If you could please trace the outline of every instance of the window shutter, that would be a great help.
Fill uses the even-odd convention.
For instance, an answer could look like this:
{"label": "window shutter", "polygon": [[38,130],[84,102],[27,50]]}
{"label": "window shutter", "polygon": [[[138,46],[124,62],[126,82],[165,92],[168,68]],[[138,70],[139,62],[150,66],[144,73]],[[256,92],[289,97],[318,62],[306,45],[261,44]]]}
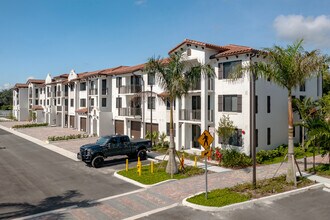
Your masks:
{"label": "window shutter", "polygon": [[237,112],[242,112],[242,95],[237,95]]}
{"label": "window shutter", "polygon": [[218,63],[218,79],[223,79],[223,63]]}
{"label": "window shutter", "polygon": [[222,112],[223,110],[223,95],[218,95],[218,112]]}

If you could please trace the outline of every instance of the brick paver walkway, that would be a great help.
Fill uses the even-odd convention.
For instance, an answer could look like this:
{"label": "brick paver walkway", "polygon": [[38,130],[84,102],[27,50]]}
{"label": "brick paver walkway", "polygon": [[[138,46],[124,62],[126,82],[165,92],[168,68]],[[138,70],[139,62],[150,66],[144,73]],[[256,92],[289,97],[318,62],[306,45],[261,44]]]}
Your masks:
{"label": "brick paver walkway", "polygon": [[[200,192],[205,191],[205,176],[201,175],[185,179],[169,182],[151,187],[134,193],[113,198],[100,202],[96,202],[84,207],[76,207],[55,213],[46,214],[41,216],[35,217],[32,219],[44,219],[60,217],[66,219],[122,219],[135,217],[141,214],[172,205],[180,204],[184,198]],[[221,188],[230,187],[240,183],[252,181],[252,169],[248,168],[221,173],[213,173],[208,175],[208,189],[211,190]],[[278,164],[266,165],[257,167],[257,179],[271,178],[275,173],[275,171],[279,168],[277,176],[281,175],[286,173],[287,164],[285,162],[280,168]],[[328,159],[317,156],[315,161],[318,163],[326,163]],[[308,167],[312,167],[312,158],[308,158]],[[303,163],[299,161],[300,168],[302,169]]]}

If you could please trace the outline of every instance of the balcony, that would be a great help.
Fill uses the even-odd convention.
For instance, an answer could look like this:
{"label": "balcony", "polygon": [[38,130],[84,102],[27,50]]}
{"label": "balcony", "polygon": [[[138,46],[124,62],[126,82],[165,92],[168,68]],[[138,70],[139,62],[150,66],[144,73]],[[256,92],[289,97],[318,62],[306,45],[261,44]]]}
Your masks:
{"label": "balcony", "polygon": [[193,86],[192,84],[191,90],[201,90],[201,81],[196,82]]}
{"label": "balcony", "polygon": [[123,86],[119,87],[119,94],[125,94],[138,93],[142,91],[142,86],[140,85],[126,85],[128,86]]}
{"label": "balcony", "polygon": [[68,106],[64,106],[65,111],[67,112],[68,110]]}
{"label": "balcony", "polygon": [[141,115],[142,109],[140,108],[118,108],[118,115],[121,116],[141,116],[142,114]]}
{"label": "balcony", "polygon": [[57,91],[56,95],[58,96],[56,97],[60,97],[61,95],[61,91]]}
{"label": "balcony", "polygon": [[102,88],[102,95],[107,95],[108,93],[108,88],[104,88],[103,90]]}
{"label": "balcony", "polygon": [[51,97],[51,92],[47,92],[47,97]]}
{"label": "balcony", "polygon": [[213,115],[214,111],[212,110],[208,110],[208,121],[210,122],[214,122],[214,113]]}
{"label": "balcony", "polygon": [[179,119],[182,120],[196,121],[200,121],[201,119],[201,110],[199,109],[200,110],[195,110],[181,109],[180,112]]}
{"label": "balcony", "polygon": [[98,89],[90,89],[89,91],[89,95],[97,95],[98,93]]}
{"label": "balcony", "polygon": [[65,91],[64,94],[65,97],[68,97],[68,91]]}
{"label": "balcony", "polygon": [[57,106],[57,111],[59,111],[57,112],[62,111],[62,106]]}

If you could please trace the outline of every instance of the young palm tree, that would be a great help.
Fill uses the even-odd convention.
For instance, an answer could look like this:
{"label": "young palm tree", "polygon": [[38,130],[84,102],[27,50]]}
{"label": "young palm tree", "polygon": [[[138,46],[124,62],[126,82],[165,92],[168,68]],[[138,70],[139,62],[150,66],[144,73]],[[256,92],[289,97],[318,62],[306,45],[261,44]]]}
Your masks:
{"label": "young palm tree", "polygon": [[274,46],[271,48],[264,48],[265,62],[251,63],[249,67],[240,70],[233,73],[231,77],[234,79],[239,78],[245,71],[241,70],[247,69],[254,73],[257,76],[267,79],[288,91],[288,159],[287,182],[294,182],[296,177],[294,171],[293,158],[294,154],[293,135],[293,119],[292,96],[292,92],[296,87],[305,83],[305,80],[324,72],[327,65],[328,60],[325,56],[321,55],[319,50],[314,50],[309,52],[305,51],[302,45],[303,40],[300,40],[291,45],[289,45],[285,48],[278,46]]}
{"label": "young palm tree", "polygon": [[297,125],[301,125],[302,127],[302,140],[301,144],[304,151],[304,169],[306,172],[307,168],[307,159],[306,155],[305,138],[305,126],[304,126],[307,122],[307,120],[311,119],[312,115],[313,115],[313,111],[316,107],[316,102],[312,101],[313,100],[309,97],[302,100],[298,99],[294,99],[293,102],[293,108],[294,112],[298,112],[299,113],[301,119],[299,124],[298,122]]}
{"label": "young palm tree", "polygon": [[170,103],[170,145],[168,150],[169,158],[166,169],[166,172],[172,175],[178,172],[177,165],[175,161],[175,157],[176,153],[175,148],[173,129],[173,108],[174,102],[176,98],[180,98],[188,93],[189,89],[203,76],[213,77],[214,71],[210,65],[204,65],[197,63],[194,65],[190,62],[184,59],[183,54],[171,54],[169,58],[164,60],[159,57],[157,58],[153,57],[149,59],[145,67],[145,71],[149,74],[154,74],[156,77],[156,81],[158,84],[166,93],[168,97],[167,97]]}

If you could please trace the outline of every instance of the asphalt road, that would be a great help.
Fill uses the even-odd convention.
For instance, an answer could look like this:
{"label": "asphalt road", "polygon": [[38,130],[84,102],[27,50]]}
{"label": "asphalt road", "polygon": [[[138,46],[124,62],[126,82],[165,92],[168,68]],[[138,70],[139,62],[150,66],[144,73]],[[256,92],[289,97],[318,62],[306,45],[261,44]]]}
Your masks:
{"label": "asphalt road", "polygon": [[124,193],[138,189],[138,187],[118,179],[113,176],[114,170],[123,169],[125,166],[125,160],[121,159],[108,162],[104,168],[97,169],[87,166],[82,162],[76,162],[19,137],[0,129],[0,219],[10,218],[24,216],[73,205],[85,206],[87,202],[110,196]]}
{"label": "asphalt road", "polygon": [[258,220],[309,220],[313,219],[318,220],[328,220],[330,215],[330,193],[322,190],[323,189],[316,189],[293,195],[271,202],[265,202],[261,204],[255,205],[250,208],[235,209],[231,211],[207,212],[196,210],[188,207],[180,206],[157,213],[143,218],[145,220],[157,220],[178,219],[201,220],[199,219],[216,220]]}

